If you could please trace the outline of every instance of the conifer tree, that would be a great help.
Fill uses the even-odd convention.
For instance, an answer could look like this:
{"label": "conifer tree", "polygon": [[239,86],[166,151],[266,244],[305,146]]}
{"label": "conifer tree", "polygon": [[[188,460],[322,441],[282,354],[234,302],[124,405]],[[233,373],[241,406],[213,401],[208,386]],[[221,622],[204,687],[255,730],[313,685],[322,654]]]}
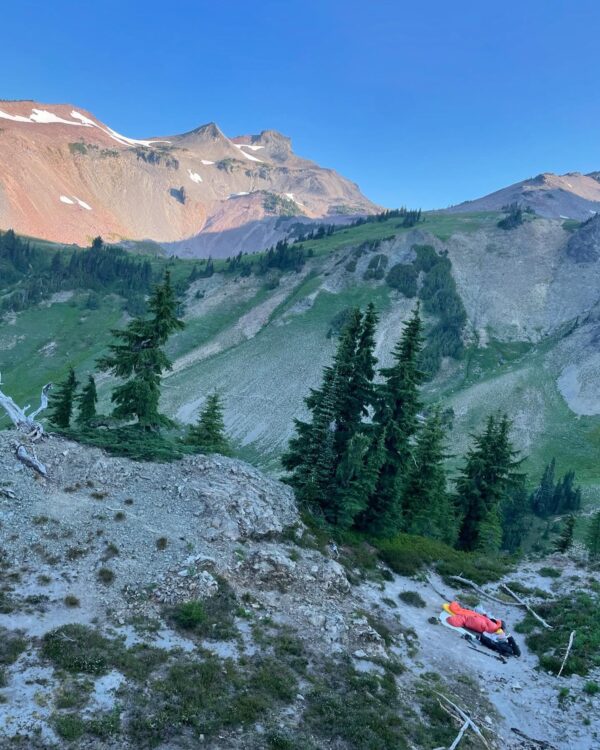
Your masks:
{"label": "conifer tree", "polygon": [[511,424],[506,414],[499,417],[492,415],[488,418],[484,432],[473,436],[474,444],[467,454],[465,464],[457,481],[457,503],[462,515],[459,531],[459,546],[466,550],[480,549],[487,542],[493,550],[499,548],[502,534],[500,512],[503,503],[512,487],[523,478],[516,470],[523,461],[516,459],[518,452],[513,449],[509,436]]}
{"label": "conifer tree", "polygon": [[574,531],[576,519],[574,515],[570,514],[567,518],[563,529],[559,537],[556,542],[555,547],[556,551],[564,554],[572,547],[574,538]]}
{"label": "conifer tree", "polygon": [[502,542],[502,549],[512,553],[517,551],[520,547],[529,526],[528,522],[529,500],[523,477],[523,481],[516,482],[514,486],[509,492],[501,506]]}
{"label": "conifer tree", "polygon": [[590,558],[593,561],[600,559],[600,509],[592,517],[586,539],[586,544]]}
{"label": "conifer tree", "polygon": [[78,383],[73,367],[70,367],[67,378],[59,384],[55,393],[51,400],[51,410],[49,417],[51,423],[60,428],[66,429],[69,428],[73,409],[73,404]]}
{"label": "conifer tree", "polygon": [[378,389],[378,397],[374,420],[375,433],[385,432],[384,444],[385,455],[379,474],[377,485],[369,500],[369,504],[359,523],[362,528],[379,535],[390,535],[399,530],[401,523],[401,483],[412,453],[412,440],[417,430],[418,423],[417,416],[420,409],[419,387],[425,377],[419,368],[419,357],[422,347],[422,325],[418,304],[413,315],[404,328],[402,336],[393,351],[393,365],[379,370],[385,381]]}
{"label": "conifer tree", "polygon": [[365,507],[361,488],[368,486],[377,457],[377,451],[371,456],[371,441],[364,438],[367,430],[362,421],[373,399],[372,381],[375,361],[373,353],[376,318],[375,310],[372,306],[363,317],[359,309],[353,310],[340,338],[332,364],[324,369],[323,381],[320,389],[312,389],[305,402],[311,413],[311,422],[295,420],[296,435],[292,438],[281,462],[290,474],[287,481],[294,487],[301,502],[320,506],[328,522],[348,526],[352,517]]}
{"label": "conifer tree", "polygon": [[191,427],[186,438],[186,443],[192,445],[203,453],[217,453],[228,456],[231,452],[231,447],[225,432],[222,401],[218,393],[214,392],[208,396],[199,417],[197,424]]}
{"label": "conifer tree", "polygon": [[335,471],[334,432],[336,427],[335,414],[335,407],[337,400],[337,381],[334,367],[327,367],[324,371],[323,383],[320,389],[312,389],[305,401],[312,414],[311,423],[295,419],[296,434],[289,442],[288,449],[282,458],[282,464],[290,474],[287,480],[294,488],[300,501],[308,504],[315,503],[321,506],[327,516],[327,502],[329,498],[329,491]]}
{"label": "conifer tree", "polygon": [[548,515],[552,512],[553,501],[555,492],[555,458],[552,458],[551,462],[546,466],[539,485],[532,494],[531,499],[531,505],[533,513],[542,517]]}
{"label": "conifer tree", "polygon": [[440,410],[436,409],[427,420],[418,433],[412,459],[409,463],[402,487],[402,527],[406,532],[439,539],[448,544],[453,544],[456,540],[456,521],[453,504],[447,489],[446,473],[444,464],[446,457],[444,441],[445,435]]}
{"label": "conifer tree", "polygon": [[125,329],[111,331],[118,342],[109,346],[110,354],[100,359],[97,364],[101,370],[107,371],[126,381],[113,390],[111,399],[116,405],[113,411],[115,417],[126,420],[137,419],[138,424],[146,429],[156,430],[167,421],[158,411],[161,375],[173,366],[162,348],[172,332],[183,328],[183,322],[178,319],[176,314],[177,304],[170,278],[170,272],[166,271],[163,283],[156,286],[148,303],[150,318],[138,317],[132,320]]}
{"label": "conifer tree", "polygon": [[360,332],[358,336],[355,360],[350,388],[354,395],[359,412],[358,418],[368,416],[369,407],[374,407],[376,403],[376,395],[374,383],[375,371],[377,360],[374,353],[376,343],[375,338],[376,330],[379,317],[372,302],[368,304],[363,318]]}
{"label": "conifer tree", "polygon": [[78,414],[76,422],[80,425],[85,425],[89,423],[92,418],[96,416],[97,391],[94,376],[89,374],[87,383],[80,394],[77,397],[79,408]]}
{"label": "conifer tree", "polygon": [[376,486],[380,469],[385,456],[384,445],[384,431],[372,439],[364,433],[355,433],[349,442],[346,450],[336,470],[336,478],[337,492],[330,513],[332,523],[342,528],[348,529],[352,526],[356,517],[366,509],[368,501]]}

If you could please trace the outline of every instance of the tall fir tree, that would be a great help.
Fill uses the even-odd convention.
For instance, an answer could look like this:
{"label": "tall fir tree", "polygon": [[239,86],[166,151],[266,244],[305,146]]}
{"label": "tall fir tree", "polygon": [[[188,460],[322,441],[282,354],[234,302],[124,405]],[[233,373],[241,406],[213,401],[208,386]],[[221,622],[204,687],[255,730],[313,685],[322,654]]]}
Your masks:
{"label": "tall fir tree", "polygon": [[456,521],[453,504],[448,490],[445,466],[445,434],[440,410],[436,409],[428,418],[418,433],[412,458],[409,462],[402,486],[402,529],[409,533],[435,538],[451,545],[456,541]]}
{"label": "tall fir tree", "polygon": [[514,487],[510,489],[501,506],[502,549],[512,553],[519,550],[529,528],[528,515],[530,504],[524,480],[515,483]]}
{"label": "tall fir tree", "polygon": [[186,443],[193,446],[203,453],[217,453],[228,456],[231,452],[231,446],[225,431],[224,414],[223,404],[218,393],[214,392],[208,396],[199,416],[198,422],[189,429],[186,439]]}
{"label": "tall fir tree", "polygon": [[360,527],[377,535],[391,535],[400,529],[402,516],[401,499],[401,485],[413,451],[412,441],[418,426],[418,414],[421,407],[419,388],[425,377],[419,366],[419,357],[423,344],[420,312],[418,304],[411,318],[405,326],[401,338],[393,350],[393,365],[379,370],[385,381],[379,386],[377,404],[374,416],[374,430],[376,434],[385,431],[384,443],[385,455],[380,471],[376,487],[369,500],[368,507],[359,520]]}
{"label": "tall fir tree", "polygon": [[461,548],[467,550],[481,549],[487,544],[491,551],[499,549],[502,537],[501,518],[501,508],[513,486],[522,480],[522,476],[517,470],[523,460],[517,460],[518,451],[514,450],[509,436],[511,424],[506,415],[498,416],[491,415],[488,419],[484,430],[481,434],[473,436],[474,444],[467,454],[464,467],[456,483],[456,502],[462,519],[460,524],[458,543]]}
{"label": "tall fir tree", "polygon": [[65,429],[69,428],[73,410],[73,405],[78,384],[74,369],[70,366],[67,378],[59,384],[55,393],[51,400],[51,410],[49,417],[51,423],[57,427]]}
{"label": "tall fir tree", "polygon": [[138,317],[132,320],[125,329],[111,331],[118,342],[109,346],[110,354],[98,360],[98,368],[126,381],[113,390],[111,399],[116,405],[113,411],[115,417],[126,420],[136,419],[139,425],[145,429],[158,430],[160,426],[168,421],[158,410],[162,372],[171,369],[172,365],[163,348],[172,333],[185,327],[183,322],[176,317],[177,303],[169,274],[166,270],[163,283],[155,287],[148,303],[148,310],[152,317]]}
{"label": "tall fir tree", "polygon": [[545,468],[540,483],[531,496],[531,507],[534,514],[544,517],[548,515],[552,512],[553,502],[555,491],[555,468],[556,462],[554,457]]}
{"label": "tall fir tree", "polygon": [[576,519],[574,515],[570,514],[567,518],[562,531],[555,544],[555,550],[563,554],[569,551],[573,544]]}
{"label": "tall fir tree", "polygon": [[358,489],[368,485],[377,459],[377,450],[371,455],[370,441],[365,439],[366,427],[363,421],[373,400],[372,378],[374,374],[374,335],[377,316],[372,305],[363,316],[358,309],[353,310],[341,335],[332,364],[324,369],[322,385],[319,389],[312,389],[305,402],[311,414],[310,422],[295,420],[295,432],[281,461],[289,473],[288,482],[294,487],[300,502],[320,506],[327,521],[347,527],[355,514],[364,508],[364,501],[357,499],[362,491]]}
{"label": "tall fir tree", "polygon": [[87,425],[96,415],[96,404],[98,399],[95,381],[93,375],[89,375],[88,380],[82,391],[77,397],[78,407],[79,407],[76,422],[81,426]]}
{"label": "tall fir tree", "polygon": [[592,561],[596,561],[600,559],[600,510],[595,512],[591,519],[590,525],[586,537],[586,546],[588,550],[589,556]]}
{"label": "tall fir tree", "polygon": [[376,486],[380,469],[385,456],[384,445],[385,432],[372,437],[367,434],[356,432],[350,440],[336,471],[336,493],[329,512],[332,523],[344,529],[349,529],[353,524],[357,516],[366,509],[368,501]]}

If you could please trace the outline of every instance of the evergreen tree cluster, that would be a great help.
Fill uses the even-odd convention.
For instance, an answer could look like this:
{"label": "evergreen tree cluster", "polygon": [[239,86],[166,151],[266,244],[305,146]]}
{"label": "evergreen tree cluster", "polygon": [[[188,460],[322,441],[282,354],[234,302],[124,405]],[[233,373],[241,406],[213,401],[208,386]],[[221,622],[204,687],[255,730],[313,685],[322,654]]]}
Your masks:
{"label": "evergreen tree cluster", "polygon": [[517,202],[504,206],[502,210],[506,212],[507,215],[502,219],[498,221],[497,226],[504,230],[512,230],[523,223],[523,210]]}
{"label": "evergreen tree cluster", "polygon": [[50,408],[49,419],[53,425],[62,429],[68,429],[71,425],[74,406],[78,404],[77,424],[81,427],[88,426],[96,414],[97,393],[94,376],[90,374],[86,384],[81,393],[77,394],[77,389],[79,385],[74,369],[70,367],[67,377],[63,382],[59,383],[55,392],[50,401]]}
{"label": "evergreen tree cluster", "polygon": [[544,518],[554,515],[560,515],[579,510],[581,506],[582,495],[580,487],[575,485],[575,471],[569,471],[559,480],[555,481],[556,462],[554,457],[545,468],[539,484],[530,497],[531,510],[534,514]]}
{"label": "evergreen tree cluster", "polygon": [[377,360],[374,355],[377,315],[371,304],[364,313],[354,309],[342,334],[332,364],[325,368],[320,388],[312,390],[305,400],[311,419],[295,421],[295,433],[282,460],[300,503],[321,511],[326,521],[344,529],[352,528],[381,536],[392,536],[400,531],[427,536],[467,549],[499,550],[503,540],[503,511],[515,487],[522,483],[517,455],[510,442],[510,422],[506,416],[489,416],[484,430],[475,436],[453,493],[449,492],[446,471],[446,423],[441,409],[435,408],[425,418],[419,392],[425,377],[419,366],[422,349],[422,325],[418,305],[393,351],[391,366],[379,370],[381,382],[375,382]]}
{"label": "evergreen tree cluster", "polygon": [[[466,312],[451,272],[451,262],[445,253],[440,254],[430,245],[416,245],[412,247],[416,255],[415,260],[410,264],[396,264],[389,271],[386,277],[386,283],[410,298],[418,295],[422,302],[424,311],[437,318],[437,322],[427,333],[427,339],[421,360],[422,368],[428,377],[433,377],[438,371],[443,357],[460,358],[465,350],[462,335],[467,319]],[[423,275],[420,289],[418,289],[419,274]]]}
{"label": "evergreen tree cluster", "polygon": [[96,291],[113,292],[128,298],[145,293],[149,290],[152,279],[152,269],[149,261],[140,261],[121,248],[105,246],[100,238],[96,238],[89,249],[58,250],[51,257],[46,250],[18,237],[11,229],[0,234],[0,277],[7,291],[0,305],[0,311],[18,311],[40,302],[57,291],[84,288]]}
{"label": "evergreen tree cluster", "polygon": [[379,213],[369,215],[365,217],[361,217],[352,223],[351,226],[358,226],[369,223],[381,223],[396,218],[400,218],[401,220],[398,225],[404,228],[413,227],[422,220],[422,213],[421,209],[414,210],[402,207],[397,209],[389,209]]}

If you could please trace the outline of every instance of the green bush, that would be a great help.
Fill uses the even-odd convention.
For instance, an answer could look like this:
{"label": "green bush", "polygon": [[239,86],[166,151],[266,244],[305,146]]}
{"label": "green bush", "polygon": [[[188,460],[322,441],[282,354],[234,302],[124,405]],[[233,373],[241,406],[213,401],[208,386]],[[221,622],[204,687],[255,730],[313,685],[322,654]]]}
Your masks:
{"label": "green bush", "polygon": [[562,575],[561,571],[555,568],[545,567],[541,567],[538,572],[540,576],[550,578],[558,578]]}
{"label": "green bush", "polygon": [[418,592],[412,591],[403,591],[398,594],[400,600],[409,605],[414,607],[421,608],[425,608],[426,604]]}
{"label": "green bush", "polygon": [[128,649],[121,639],[109,639],[93,628],[79,624],[67,624],[45,634],[42,643],[42,655],[51,661],[57,667],[72,673],[83,673],[95,675],[102,675],[114,668],[135,680],[145,680],[154,669],[164,662],[167,657],[166,651],[143,644],[137,644]]}
{"label": "green bush", "polygon": [[369,262],[367,269],[363,275],[363,280],[380,280],[384,278],[386,265],[387,267],[388,260],[387,256],[383,254],[376,254]]}
{"label": "green bush", "polygon": [[188,630],[195,629],[206,622],[207,616],[201,601],[189,601],[176,606],[172,611],[171,616],[175,624],[179,627]]}
{"label": "green bush", "polygon": [[63,740],[72,741],[79,739],[85,732],[86,727],[84,721],[79,715],[73,714],[67,714],[63,715],[58,715],[53,718],[53,725],[56,732]]}
{"label": "green bush", "polygon": [[527,633],[526,641],[528,646],[538,657],[541,667],[556,674],[560,669],[571,631],[576,631],[573,646],[563,671],[564,675],[575,674],[585,676],[591,669],[600,667],[600,620],[598,616],[600,609],[600,596],[582,591],[575,591],[566,596],[550,601],[536,604],[536,611],[553,626],[552,630],[542,628],[529,612],[515,628],[518,632]]}
{"label": "green bush", "polygon": [[194,600],[177,605],[167,614],[176,626],[196,634],[201,637],[223,640],[229,640],[237,636],[237,631],[235,627],[234,618],[237,608],[236,597],[231,588],[224,579],[219,579],[219,589],[216,594],[202,601]]}
{"label": "green bush", "polygon": [[452,548],[439,541],[428,538],[406,534],[399,534],[391,539],[375,541],[382,558],[397,574],[410,577],[415,575],[427,567],[431,567],[444,577],[455,575],[461,575],[479,584],[498,580],[510,570],[511,564],[510,559],[460,551]]}
{"label": "green bush", "polygon": [[432,245],[414,245],[412,249],[416,254],[416,258],[414,262],[414,266],[417,271],[423,271],[427,273],[429,271],[439,262],[440,258]]}
{"label": "green bush", "polygon": [[408,298],[414,298],[417,293],[417,289],[418,271],[414,264],[406,264],[398,263],[390,269],[386,277],[386,283],[392,288],[397,290]]}

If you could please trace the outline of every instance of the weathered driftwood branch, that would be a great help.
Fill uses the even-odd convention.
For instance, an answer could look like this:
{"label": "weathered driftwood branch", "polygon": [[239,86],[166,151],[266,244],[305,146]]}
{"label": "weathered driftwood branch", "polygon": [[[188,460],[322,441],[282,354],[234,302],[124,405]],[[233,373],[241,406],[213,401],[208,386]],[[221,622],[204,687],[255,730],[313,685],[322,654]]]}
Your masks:
{"label": "weathered driftwood branch", "polygon": [[443,694],[435,691],[437,695],[449,704],[458,714],[464,723],[471,728],[480,739],[484,745],[489,750],[490,746],[480,730],[467,713],[458,706]]}
{"label": "weathered driftwood branch", "polygon": [[554,628],[549,624],[531,608],[531,606],[521,598],[514,592],[505,584],[501,584],[501,588],[502,588],[511,596],[522,606],[526,608],[532,615],[535,619],[539,621],[545,628],[550,629]]}
{"label": "weathered driftwood branch", "polygon": [[450,746],[448,750],[456,750],[464,734],[471,724],[467,721],[465,721],[462,726],[457,736]]}
{"label": "weathered driftwood branch", "polygon": [[564,658],[557,676],[560,677],[566,664],[569,655],[573,645],[574,637],[577,631],[571,631],[569,639],[568,644]]}
{"label": "weathered driftwood branch", "polygon": [[29,416],[25,413],[29,407],[22,408],[18,407],[12,398],[6,395],[0,390],[0,406],[2,406],[18,431],[25,433],[29,440],[35,442],[41,439],[44,434],[44,429],[41,423],[36,421],[35,417],[48,406],[48,394],[52,386],[51,382],[42,387],[40,406]]}
{"label": "weathered driftwood branch", "polygon": [[46,467],[37,457],[34,450],[30,453],[24,444],[20,443],[16,445],[15,453],[18,460],[28,467],[36,471],[42,476],[47,477],[47,472]]}

